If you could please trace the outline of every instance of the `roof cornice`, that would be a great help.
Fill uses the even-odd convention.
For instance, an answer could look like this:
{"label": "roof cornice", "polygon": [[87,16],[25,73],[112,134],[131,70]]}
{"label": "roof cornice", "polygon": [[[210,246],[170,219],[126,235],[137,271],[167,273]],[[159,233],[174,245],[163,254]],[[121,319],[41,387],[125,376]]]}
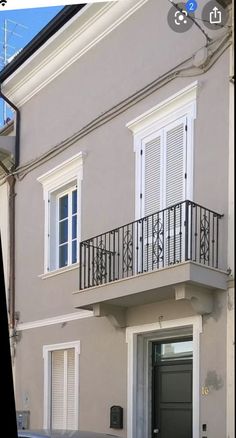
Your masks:
{"label": "roof cornice", "polygon": [[134,13],[149,0],[131,0],[124,1],[103,3],[95,3],[87,4],[80,10],[62,27],[34,53],[10,76],[6,79],[2,85],[2,89],[5,95],[15,103],[19,108],[70,66]]}
{"label": "roof cornice", "polygon": [[86,3],[72,6],[66,6],[38,33],[19,53],[11,62],[4,67],[0,72],[0,84],[4,81],[11,75],[36,51],[50,38],[68,21],[86,5]]}

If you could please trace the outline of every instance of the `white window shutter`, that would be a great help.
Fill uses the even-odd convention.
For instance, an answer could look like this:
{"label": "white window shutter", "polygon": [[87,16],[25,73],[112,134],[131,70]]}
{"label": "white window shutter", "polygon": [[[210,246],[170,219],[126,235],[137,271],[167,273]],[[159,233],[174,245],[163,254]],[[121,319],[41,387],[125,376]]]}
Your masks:
{"label": "white window shutter", "polygon": [[146,216],[156,212],[160,210],[161,206],[161,134],[156,133],[158,134],[151,140],[145,143],[144,148],[144,199],[144,216]]}
{"label": "white window shutter", "polygon": [[74,349],[71,349],[67,350],[67,404],[67,429],[71,430],[75,430],[76,429],[75,420],[76,416],[75,407],[75,351]]}
{"label": "white window shutter", "polygon": [[[143,144],[143,169],[144,171],[143,176],[144,180],[143,189],[144,192],[142,202],[143,207],[142,209],[143,213],[142,216],[148,216],[158,212],[161,208],[161,187],[162,173],[161,164],[162,132],[157,132]],[[157,266],[156,248],[154,248],[152,235],[153,235],[152,227],[154,226],[157,219],[156,214],[155,216],[151,216],[143,223],[144,253],[143,268],[142,266],[142,262],[140,262],[140,269],[146,271],[150,270]]]}
{"label": "white window shutter", "polygon": [[185,128],[187,119],[183,118],[167,126],[164,131],[165,166],[166,170],[165,180],[165,207],[169,207],[175,204],[184,200],[185,196],[185,157],[186,133]]}
{"label": "white window shutter", "polygon": [[57,350],[52,352],[51,396],[51,425],[52,429],[63,429],[72,430],[76,429],[76,416],[75,407],[76,405],[75,400],[76,396],[75,389],[75,348],[64,350]]}
{"label": "white window shutter", "polygon": [[52,429],[64,429],[64,350],[52,351],[52,358],[51,391],[51,425]]}
{"label": "white window shutter", "polygon": [[[166,208],[170,207],[185,200],[185,165],[186,143],[186,118],[182,118],[167,126],[164,130],[164,143],[165,165],[165,188],[164,203]],[[166,241],[165,254],[166,263],[167,265],[179,262],[183,260],[184,236],[184,206],[182,206],[167,210],[165,216]]]}
{"label": "white window shutter", "polygon": [[[137,199],[137,212],[142,217],[150,217],[137,223],[137,235],[135,244],[139,249],[137,264],[139,272],[152,270],[185,260],[185,206],[187,187],[189,193],[192,175],[186,173],[191,171],[193,131],[191,126],[193,114],[183,108],[181,111],[171,113],[166,117],[157,121],[138,134],[136,141],[137,150],[141,149],[140,160],[136,165],[137,183],[136,192],[138,196],[140,189],[140,199]],[[187,138],[190,143],[187,145]]]}

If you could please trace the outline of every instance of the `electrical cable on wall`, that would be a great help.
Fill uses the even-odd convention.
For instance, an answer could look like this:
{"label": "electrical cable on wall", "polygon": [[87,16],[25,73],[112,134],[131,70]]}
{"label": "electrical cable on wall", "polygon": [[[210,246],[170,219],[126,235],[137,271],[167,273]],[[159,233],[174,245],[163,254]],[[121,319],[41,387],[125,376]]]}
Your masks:
{"label": "electrical cable on wall", "polygon": [[[47,152],[23,165],[14,170],[12,174],[16,175],[18,180],[22,180],[30,172],[59,154],[93,131],[111,120],[115,117],[124,112],[153,93],[177,78],[198,76],[203,74],[209,70],[229,47],[232,43],[231,38],[232,32],[228,31],[221,37],[206,43],[205,45],[201,47],[190,57],[181,62],[180,64],[159,77],[143,88],[117,104],[90,122],[73,135],[51,148]],[[208,50],[209,55],[202,65],[197,67],[192,63],[190,66],[184,67],[188,62],[193,61],[194,57],[200,50],[205,48]],[[5,182],[5,177],[0,181],[0,185]]]}

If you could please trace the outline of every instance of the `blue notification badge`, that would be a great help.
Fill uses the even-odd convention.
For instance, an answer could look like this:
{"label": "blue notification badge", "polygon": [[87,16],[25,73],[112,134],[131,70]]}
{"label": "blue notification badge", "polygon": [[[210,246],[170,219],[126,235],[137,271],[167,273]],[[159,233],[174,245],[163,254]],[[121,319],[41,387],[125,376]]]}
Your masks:
{"label": "blue notification badge", "polygon": [[194,0],[188,0],[185,6],[186,10],[188,13],[192,13],[195,12],[198,6],[197,2]]}

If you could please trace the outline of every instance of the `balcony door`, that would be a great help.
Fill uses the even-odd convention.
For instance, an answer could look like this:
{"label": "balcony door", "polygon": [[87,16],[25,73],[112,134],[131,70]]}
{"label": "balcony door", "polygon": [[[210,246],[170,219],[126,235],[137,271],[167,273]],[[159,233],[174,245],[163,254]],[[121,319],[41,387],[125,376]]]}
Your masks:
{"label": "balcony door", "polygon": [[[145,217],[149,215],[154,215],[146,221],[146,227],[144,231],[145,261],[147,271],[154,268],[169,265],[184,260],[184,226],[185,208],[184,204],[177,205],[186,199],[187,179],[187,130],[188,122],[187,117],[182,117],[169,123],[159,130],[142,139],[140,158],[140,173],[141,177],[140,186],[140,216]],[[172,210],[171,206],[176,206]]]}

